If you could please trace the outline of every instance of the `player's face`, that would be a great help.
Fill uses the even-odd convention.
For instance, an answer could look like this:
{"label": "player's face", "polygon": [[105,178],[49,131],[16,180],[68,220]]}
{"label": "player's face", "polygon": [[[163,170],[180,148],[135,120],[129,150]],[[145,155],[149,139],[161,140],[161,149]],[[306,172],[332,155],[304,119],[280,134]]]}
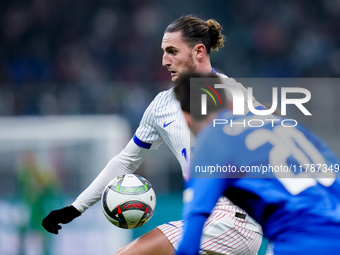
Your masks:
{"label": "player's face", "polygon": [[178,78],[180,74],[186,72],[190,70],[195,70],[196,68],[195,61],[193,57],[193,48],[189,47],[189,46],[182,38],[182,34],[179,30],[179,32],[165,33],[163,37],[161,48],[163,49],[162,65],[168,69],[171,73],[171,80],[174,81]]}

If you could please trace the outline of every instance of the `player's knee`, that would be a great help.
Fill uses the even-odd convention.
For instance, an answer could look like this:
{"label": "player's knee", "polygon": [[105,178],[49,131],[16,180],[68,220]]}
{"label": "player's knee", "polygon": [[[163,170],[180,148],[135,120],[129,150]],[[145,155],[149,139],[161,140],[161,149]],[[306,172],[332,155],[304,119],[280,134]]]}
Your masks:
{"label": "player's knee", "polygon": [[162,232],[157,228],[153,230],[136,239],[130,243],[124,246],[115,252],[114,255],[167,255],[171,255],[174,253],[173,248],[171,244]]}

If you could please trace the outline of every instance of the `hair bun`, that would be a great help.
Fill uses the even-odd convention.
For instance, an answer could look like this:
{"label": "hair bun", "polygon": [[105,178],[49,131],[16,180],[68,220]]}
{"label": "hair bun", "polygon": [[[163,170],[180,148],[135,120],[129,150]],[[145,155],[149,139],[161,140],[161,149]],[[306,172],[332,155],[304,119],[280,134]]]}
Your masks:
{"label": "hair bun", "polygon": [[224,37],[222,34],[222,27],[216,20],[210,19],[206,21],[206,22],[209,28],[209,32],[211,36],[211,49],[213,50],[217,50],[222,47],[224,46]]}

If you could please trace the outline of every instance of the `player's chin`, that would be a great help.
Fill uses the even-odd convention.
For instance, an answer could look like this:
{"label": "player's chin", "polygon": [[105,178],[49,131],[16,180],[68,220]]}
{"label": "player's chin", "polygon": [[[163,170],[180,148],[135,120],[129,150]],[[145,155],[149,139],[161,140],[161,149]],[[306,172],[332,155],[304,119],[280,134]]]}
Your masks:
{"label": "player's chin", "polygon": [[178,74],[177,72],[176,74],[172,74],[171,77],[172,82],[176,82],[176,80],[177,80],[179,75]]}

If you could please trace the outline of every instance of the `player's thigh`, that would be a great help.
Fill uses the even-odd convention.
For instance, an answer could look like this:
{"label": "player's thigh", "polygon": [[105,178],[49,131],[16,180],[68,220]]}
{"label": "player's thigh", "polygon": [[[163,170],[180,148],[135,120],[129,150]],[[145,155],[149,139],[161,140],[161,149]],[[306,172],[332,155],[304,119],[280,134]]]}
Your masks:
{"label": "player's thigh", "polygon": [[114,255],[169,255],[173,255],[174,251],[173,247],[162,231],[156,228],[136,239],[127,245],[118,250]]}

